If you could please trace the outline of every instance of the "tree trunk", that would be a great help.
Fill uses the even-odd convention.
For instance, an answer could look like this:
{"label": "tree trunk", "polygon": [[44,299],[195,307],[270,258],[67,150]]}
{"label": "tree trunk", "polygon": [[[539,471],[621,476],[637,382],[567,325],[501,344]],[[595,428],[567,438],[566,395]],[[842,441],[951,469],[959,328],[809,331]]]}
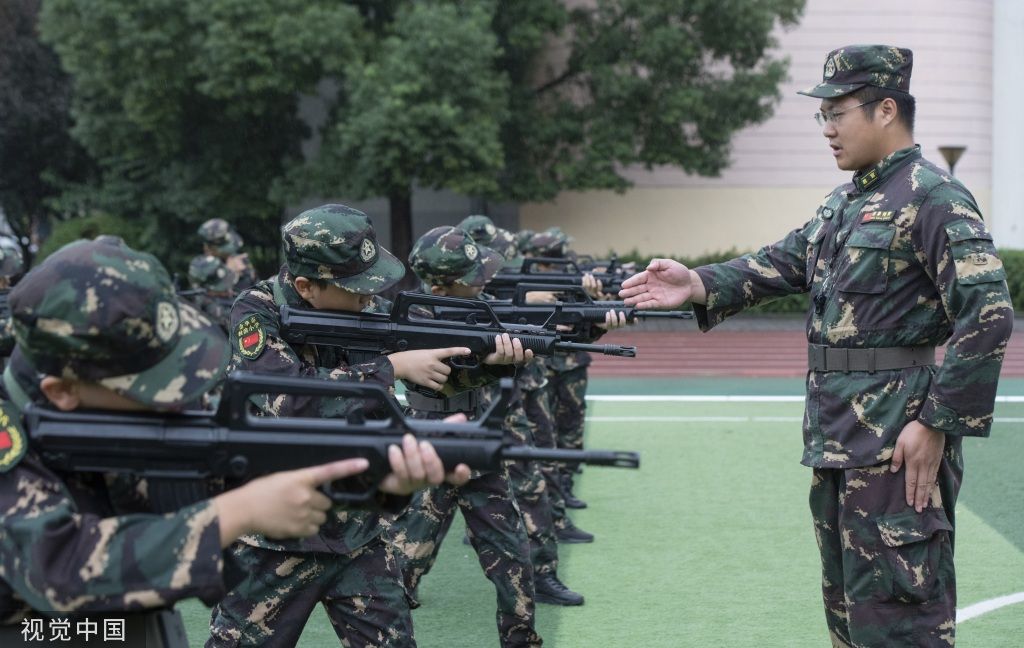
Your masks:
{"label": "tree trunk", "polygon": [[393,191],[389,194],[390,224],[390,251],[394,254],[405,264],[412,247],[412,224],[411,193],[408,189],[407,190]]}
{"label": "tree trunk", "polygon": [[393,191],[389,194],[390,224],[391,243],[389,249],[407,268],[406,276],[384,295],[390,298],[400,290],[411,290],[419,287],[419,281],[408,265],[408,257],[412,247],[412,220],[411,189]]}

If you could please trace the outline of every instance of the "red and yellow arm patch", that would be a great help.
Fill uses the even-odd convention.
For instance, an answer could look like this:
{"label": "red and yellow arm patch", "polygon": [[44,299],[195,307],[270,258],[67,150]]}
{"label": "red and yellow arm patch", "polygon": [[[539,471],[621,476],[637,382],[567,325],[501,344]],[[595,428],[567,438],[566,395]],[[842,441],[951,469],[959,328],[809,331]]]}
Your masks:
{"label": "red and yellow arm patch", "polygon": [[264,350],[266,343],[266,334],[265,329],[262,323],[256,315],[252,315],[239,322],[234,333],[237,340],[239,354],[244,358],[254,360],[258,358]]}
{"label": "red and yellow arm patch", "polygon": [[18,420],[8,414],[7,410],[0,404],[0,473],[7,472],[16,465],[24,455],[27,449],[26,437],[20,427]]}

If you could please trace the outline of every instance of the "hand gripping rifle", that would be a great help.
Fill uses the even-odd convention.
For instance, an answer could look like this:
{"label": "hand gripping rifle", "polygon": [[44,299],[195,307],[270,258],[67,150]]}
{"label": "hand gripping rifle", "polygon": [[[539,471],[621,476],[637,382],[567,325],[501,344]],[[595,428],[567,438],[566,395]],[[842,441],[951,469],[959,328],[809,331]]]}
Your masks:
{"label": "hand gripping rifle", "polygon": [[[521,283],[582,286],[585,272],[572,259],[533,257],[524,259],[518,272],[501,269],[488,283],[484,291],[499,299],[509,299],[514,296],[517,285]],[[621,290],[622,282],[630,275],[616,270],[590,274],[602,283],[602,291],[613,294]],[[554,266],[555,270],[541,270],[536,267],[542,265]]]}
{"label": "hand gripping rifle", "polygon": [[[321,487],[339,505],[364,506],[375,499],[380,481],[389,473],[388,446],[400,443],[405,432],[432,443],[447,471],[464,462],[472,469],[497,470],[505,460],[542,461],[634,468],[640,466],[638,453],[621,451],[546,449],[512,444],[501,428],[512,390],[512,379],[502,379],[500,396],[478,422],[452,423],[436,420],[407,419],[385,389],[376,384],[234,372],[226,382],[218,412],[130,413],[103,411],[57,411],[30,405],[23,414],[33,448],[50,468],[70,472],[129,473],[148,479],[150,503],[157,512],[169,512],[210,496],[211,479],[222,478],[231,485],[273,472],[302,468],[342,459],[362,457],[369,461],[368,471]],[[259,394],[298,394],[328,398],[350,398],[365,403],[346,418],[270,417],[256,415],[248,397]],[[366,419],[367,411],[381,418]]]}
{"label": "hand gripping rifle", "polygon": [[[628,322],[646,319],[693,319],[693,311],[672,311],[640,310],[621,301],[595,301],[580,285],[528,284],[518,284],[512,298],[505,300],[492,300],[486,302],[499,320],[509,326],[528,325],[554,330],[558,327],[569,327],[570,331],[560,331],[567,340],[590,341],[604,333],[599,326],[605,322],[606,313],[610,310],[622,311]],[[434,308],[436,318],[448,321],[472,321],[477,314],[454,308]],[[556,292],[564,300],[547,303],[527,303],[527,293],[536,292]]]}
{"label": "hand gripping rifle", "polygon": [[[281,336],[290,344],[314,344],[344,347],[352,356],[379,355],[389,352],[462,346],[470,348],[472,356],[480,357],[495,351],[495,336],[506,333],[521,340],[524,350],[531,349],[536,355],[549,356],[558,351],[585,351],[624,357],[635,357],[636,347],[630,346],[587,344],[566,341],[558,333],[535,326],[506,324],[500,321],[486,301],[455,298],[404,292],[398,295],[390,314],[385,314],[299,309],[284,305],[280,309]],[[459,309],[474,316],[455,321],[410,315],[410,307]]]}

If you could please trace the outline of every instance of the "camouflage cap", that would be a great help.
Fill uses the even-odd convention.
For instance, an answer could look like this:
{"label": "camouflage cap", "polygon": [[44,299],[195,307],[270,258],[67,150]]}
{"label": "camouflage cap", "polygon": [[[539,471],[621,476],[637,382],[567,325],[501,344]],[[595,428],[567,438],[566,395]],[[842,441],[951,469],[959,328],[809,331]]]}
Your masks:
{"label": "camouflage cap", "polygon": [[188,272],[190,283],[193,288],[201,288],[209,291],[224,292],[231,292],[237,280],[235,272],[228,268],[218,257],[211,255],[198,255],[191,260]]}
{"label": "camouflage cap", "polygon": [[0,236],[0,277],[14,277],[24,272],[24,260],[21,247],[15,239],[5,236]]}
{"label": "camouflage cap", "polygon": [[38,371],[50,375],[96,383],[133,400],[155,407],[177,407],[197,400],[220,380],[229,357],[229,347],[223,333],[208,318],[190,306],[179,302],[169,275],[156,258],[111,241],[80,241],[66,245],[28,273],[10,293],[9,301],[18,348]]}
{"label": "camouflage cap", "polygon": [[530,237],[525,246],[520,248],[524,253],[539,257],[561,258],[566,256],[568,252],[568,245],[569,237],[563,233],[560,229],[554,228],[538,233]]}
{"label": "camouflage cap", "polygon": [[492,220],[487,215],[471,215],[462,220],[458,225],[458,227],[468,232],[475,242],[486,246],[490,246],[496,233],[497,229]]}
{"label": "camouflage cap", "polygon": [[293,276],[325,280],[344,289],[360,294],[376,294],[397,283],[405,275],[405,268],[397,258],[377,243],[375,231],[367,215],[360,211],[343,205],[327,204],[304,212],[282,227],[282,233],[286,259]]}
{"label": "camouflage cap", "polygon": [[531,238],[536,232],[533,230],[527,229],[523,229],[514,234],[520,252],[525,252]]}
{"label": "camouflage cap", "polygon": [[424,234],[415,244],[409,258],[410,265],[419,278],[428,284],[443,285],[458,284],[474,287],[482,287],[493,277],[504,264],[504,257],[496,251],[476,243],[466,231],[457,227],[444,226],[433,229]]}
{"label": "camouflage cap", "polygon": [[504,228],[497,228],[493,239],[488,246],[501,254],[507,261],[512,260],[520,256],[520,252],[515,235]]}
{"label": "camouflage cap", "polygon": [[827,55],[824,66],[822,82],[805,90],[799,91],[799,94],[820,98],[832,98],[848,94],[867,86],[873,86],[909,93],[909,88],[913,62],[912,50],[884,45],[852,45],[834,50]]}
{"label": "camouflage cap", "polygon": [[241,237],[234,233],[233,229],[227,221],[221,218],[214,218],[206,221],[199,227],[198,233],[205,243],[214,248],[221,254],[234,254],[238,252],[240,248]]}

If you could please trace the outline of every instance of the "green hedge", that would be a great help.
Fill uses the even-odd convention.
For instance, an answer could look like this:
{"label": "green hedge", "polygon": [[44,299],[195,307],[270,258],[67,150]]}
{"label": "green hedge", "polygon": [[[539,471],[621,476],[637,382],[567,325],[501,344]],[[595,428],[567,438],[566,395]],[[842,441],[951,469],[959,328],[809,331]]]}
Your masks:
{"label": "green hedge", "polygon": [[[1017,312],[1024,312],[1024,250],[1005,249],[998,251],[1007,273],[1007,279],[1012,301]],[[619,259],[623,262],[636,262],[641,269],[653,257],[674,259],[689,267],[697,267],[703,265],[722,262],[734,258],[742,253],[734,249],[722,252],[711,253],[695,257],[685,257],[669,255],[640,255],[635,249],[627,254],[620,254]],[[773,313],[806,313],[809,306],[809,297],[805,294],[787,296],[759,306],[751,310],[752,312]]]}
{"label": "green hedge", "polygon": [[136,249],[145,249],[143,245],[143,228],[137,220],[130,220],[106,214],[97,213],[85,216],[72,218],[54,223],[50,236],[44,242],[34,260],[35,265],[39,263],[48,256],[68,243],[82,238],[91,239],[101,234],[110,234],[120,236],[130,246]]}

